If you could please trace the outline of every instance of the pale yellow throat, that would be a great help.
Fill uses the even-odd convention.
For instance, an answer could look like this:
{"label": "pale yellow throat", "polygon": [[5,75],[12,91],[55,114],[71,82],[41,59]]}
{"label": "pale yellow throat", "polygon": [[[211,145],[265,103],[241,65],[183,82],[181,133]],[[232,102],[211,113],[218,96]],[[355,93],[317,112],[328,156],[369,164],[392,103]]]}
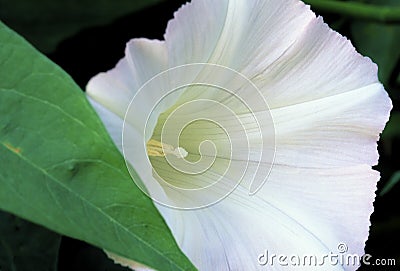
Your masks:
{"label": "pale yellow throat", "polygon": [[174,155],[179,158],[185,158],[188,154],[188,153],[184,148],[180,147],[175,148],[171,145],[163,143],[159,141],[152,139],[151,139],[147,142],[146,147],[148,156],[157,157],[163,157],[169,154]]}

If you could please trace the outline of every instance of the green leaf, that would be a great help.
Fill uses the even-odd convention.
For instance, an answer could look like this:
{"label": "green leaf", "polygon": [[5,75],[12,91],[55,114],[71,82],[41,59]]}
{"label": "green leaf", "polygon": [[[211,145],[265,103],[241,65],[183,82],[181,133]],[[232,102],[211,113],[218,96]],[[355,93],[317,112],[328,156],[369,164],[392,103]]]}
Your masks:
{"label": "green leaf", "polygon": [[5,270],[28,271],[34,270],[39,271],[53,271],[57,270],[57,261],[58,253],[61,237],[57,234],[39,226],[26,221],[13,215],[0,211],[0,270]]}
{"label": "green leaf", "polygon": [[381,192],[380,191],[380,196],[382,196],[391,190],[400,180],[400,171],[396,171],[398,172],[395,172],[383,188]]}
{"label": "green leaf", "polygon": [[[400,52],[399,48],[400,40],[400,25],[392,24],[386,24],[363,21],[354,21],[351,26],[352,40],[357,48],[362,54],[370,57],[379,67],[379,79],[385,84],[387,84],[390,78],[392,71],[400,57]],[[391,6],[400,7],[400,2],[397,0],[370,0],[369,3],[376,4],[383,6]]]}
{"label": "green leaf", "polygon": [[109,23],[117,18],[139,10],[164,0],[120,0],[116,1],[110,0],[71,0],[65,1],[43,0],[36,1],[26,0],[0,0],[0,18],[14,29],[25,37],[43,52],[49,53],[54,50],[58,43],[68,37],[72,36],[80,30],[87,27]]}
{"label": "green leaf", "polygon": [[59,233],[79,239],[160,270],[194,270],[193,266],[178,248],[167,226],[150,199],[143,194],[132,181],[121,155],[112,142],[101,122],[87,101],[84,94],[69,76],[15,33],[0,23],[0,208],[47,227]]}

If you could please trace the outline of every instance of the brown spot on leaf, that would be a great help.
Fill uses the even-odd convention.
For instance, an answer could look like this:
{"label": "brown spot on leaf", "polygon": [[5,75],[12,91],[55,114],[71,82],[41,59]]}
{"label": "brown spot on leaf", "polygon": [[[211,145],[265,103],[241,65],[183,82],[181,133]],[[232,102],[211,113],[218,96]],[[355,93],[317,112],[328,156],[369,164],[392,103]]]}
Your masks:
{"label": "brown spot on leaf", "polygon": [[15,147],[13,146],[9,143],[3,143],[4,146],[11,151],[17,154],[20,154],[21,152],[21,148]]}

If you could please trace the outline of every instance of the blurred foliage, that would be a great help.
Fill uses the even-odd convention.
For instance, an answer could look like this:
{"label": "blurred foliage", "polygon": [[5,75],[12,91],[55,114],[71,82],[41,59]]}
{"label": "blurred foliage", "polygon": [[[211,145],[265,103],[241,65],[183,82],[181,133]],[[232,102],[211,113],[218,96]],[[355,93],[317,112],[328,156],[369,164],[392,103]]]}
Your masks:
{"label": "blurred foliage", "polygon": [[18,271],[30,271],[34,270],[53,271],[57,270],[57,264],[58,252],[61,236],[42,227],[26,221],[13,215],[0,211],[0,270],[3,271],[13,270]]}
{"label": "blurred foliage", "polygon": [[400,7],[395,5],[391,5],[391,1],[385,1],[380,2],[374,1],[361,1],[363,0],[356,1],[326,0],[302,0],[306,3],[310,4],[314,8],[322,12],[333,13],[339,14],[342,18],[350,18],[358,20],[366,20],[370,22],[400,23]]}
{"label": "blurred foliage", "polygon": [[391,114],[390,119],[382,134],[382,139],[389,141],[394,140],[398,137],[400,137],[400,112],[398,111],[393,111]]}
{"label": "blurred foliage", "polygon": [[400,180],[400,171],[396,171],[398,172],[395,172],[386,184],[381,191],[380,195],[382,196],[383,195],[390,191]]}
{"label": "blurred foliage", "polygon": [[[116,1],[106,0],[97,1],[89,0],[70,0],[66,1],[42,0],[37,1],[25,0],[6,1],[0,0],[0,18],[45,52],[52,59],[62,66],[83,87],[90,78],[97,73],[111,68],[121,58],[125,42],[131,38],[140,36],[162,39],[167,21],[178,7],[187,0],[171,0],[165,1],[149,9],[139,9],[157,2],[156,0],[120,0]],[[382,15],[389,10],[400,9],[400,0],[337,0],[341,5],[337,6],[334,0],[306,0],[315,12],[323,16],[325,21],[333,28],[349,38],[361,53],[371,58],[379,67],[379,76],[393,101],[394,107],[390,120],[384,132],[379,146],[380,162],[377,168],[382,174],[377,193],[383,195],[376,198],[375,211],[371,218],[372,224],[366,250],[376,258],[397,258],[397,267],[400,263],[400,250],[398,246],[400,239],[400,214],[398,208],[400,193],[400,185],[395,185],[399,178],[400,156],[397,150],[400,146],[400,25],[397,20],[387,20]],[[78,241],[71,246],[71,240],[63,238],[60,251],[60,264],[67,267],[63,270],[111,270],[103,258],[96,263],[95,257],[105,257],[102,253],[90,246]],[[374,5],[375,11],[368,7],[368,12],[359,15],[356,7],[362,4]],[[360,270],[393,270],[388,267],[384,269],[363,266]],[[14,234],[8,238],[19,239],[18,235]],[[34,231],[42,231],[36,225]],[[0,260],[4,253],[0,249]],[[0,216],[0,226],[4,223]],[[71,264],[71,256],[75,264]],[[76,269],[79,265],[84,269]],[[35,236],[34,232],[30,236]]]}
{"label": "blurred foliage", "polygon": [[[379,67],[379,76],[381,81],[390,89],[390,85],[389,85],[394,69],[400,58],[400,24],[387,24],[375,22],[361,21],[354,21],[351,25],[352,40],[361,53],[370,57]],[[400,0],[369,0],[368,3],[389,7],[400,7]]]}
{"label": "blurred foliage", "polygon": [[0,271],[72,271],[128,271],[129,269],[116,264],[106,256],[104,252],[99,249],[75,240],[64,237],[40,226],[29,222],[13,215],[0,211]]}
{"label": "blurred foliage", "polygon": [[115,1],[111,0],[67,0],[63,1],[55,0],[40,0],[36,1],[28,0],[0,0],[0,17],[7,25],[27,39],[36,47],[41,51],[48,53],[53,51],[59,42],[75,34],[83,28],[110,23],[112,21],[117,18],[162,1],[163,0],[119,0]]}
{"label": "blurred foliage", "polygon": [[362,54],[369,56],[379,67],[379,75],[380,79],[384,84],[388,85],[394,69],[400,56],[400,25],[387,25],[379,23],[371,23],[363,21],[353,22],[351,26],[353,40],[352,40]]}

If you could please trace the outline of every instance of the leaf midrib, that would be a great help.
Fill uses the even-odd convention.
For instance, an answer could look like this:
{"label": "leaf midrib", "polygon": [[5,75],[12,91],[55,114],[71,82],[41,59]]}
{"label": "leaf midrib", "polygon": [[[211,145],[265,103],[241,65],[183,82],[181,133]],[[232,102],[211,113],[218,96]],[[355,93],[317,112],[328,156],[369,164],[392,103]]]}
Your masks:
{"label": "leaf midrib", "polygon": [[[53,181],[62,188],[81,200],[86,203],[93,209],[99,213],[106,218],[112,221],[114,225],[118,225],[120,229],[124,230],[126,232],[134,238],[146,246],[154,251],[163,258],[165,259],[174,266],[182,270],[176,263],[170,260],[162,253],[157,249],[156,249],[150,244],[138,236],[133,233],[127,228],[116,220],[115,221],[114,217],[106,213],[100,208],[95,205],[84,197],[70,189],[70,188],[61,182],[56,178],[43,169],[41,168],[26,157],[20,154],[16,154],[7,148],[2,144],[2,148],[14,155],[17,156],[25,162],[40,172],[41,172],[51,180]],[[110,165],[112,169],[122,176],[121,172]],[[104,161],[105,164],[109,165],[109,164]]]}
{"label": "leaf midrib", "polygon": [[[75,192],[61,182],[56,178],[43,169],[28,158],[20,154],[13,152],[4,145],[5,143],[2,142],[2,147],[9,152],[18,157],[49,178],[55,183],[73,195],[81,200],[86,203],[93,209],[102,215],[110,220],[121,229],[125,231],[135,239],[146,246],[154,251],[163,258],[167,260],[173,266],[179,268],[176,263],[172,261],[167,257],[160,251],[155,248],[150,244],[141,238],[130,231],[124,226],[116,220],[111,216],[85,198]],[[13,89],[0,88],[0,91],[7,92],[29,99],[42,104],[46,106],[51,107],[66,116],[74,122],[78,124],[86,129],[89,129],[85,124],[68,113],[58,106],[48,101],[44,101],[39,99],[39,98],[21,93]],[[98,159],[98,161],[102,161],[103,164],[106,165],[114,171],[118,173],[121,177],[126,178],[121,171],[105,161]],[[107,142],[94,130],[90,130],[91,134],[95,134],[95,136],[105,143]]]}

